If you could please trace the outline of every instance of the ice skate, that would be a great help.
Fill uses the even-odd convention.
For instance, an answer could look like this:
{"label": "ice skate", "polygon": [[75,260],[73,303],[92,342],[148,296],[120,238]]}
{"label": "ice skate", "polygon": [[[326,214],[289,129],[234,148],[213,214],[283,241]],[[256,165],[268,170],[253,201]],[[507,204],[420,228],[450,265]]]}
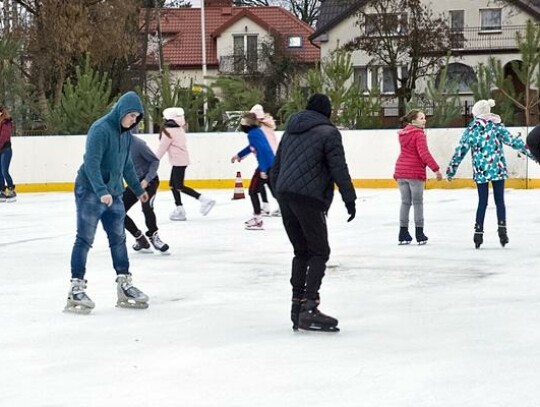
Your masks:
{"label": "ice skate", "polygon": [[510,243],[509,242],[506,225],[505,221],[500,221],[498,224],[498,234],[501,246],[504,248],[506,244]]}
{"label": "ice skate", "polygon": [[271,215],[273,217],[281,217],[281,213],[280,208],[278,208],[272,212]]}
{"label": "ice skate", "polygon": [[216,203],[216,201],[203,195],[200,195],[199,200],[201,205],[200,209],[201,215],[206,216],[214,206]]}
{"label": "ice skate", "polygon": [[478,250],[483,243],[483,232],[484,234],[483,228],[481,225],[475,224],[475,230],[473,239],[475,246],[476,250],[477,248]]}
{"label": "ice skate", "polygon": [[330,316],[324,314],[318,310],[318,303],[314,300],[308,300],[302,303],[301,310],[299,316],[299,323],[298,327],[303,330],[330,332],[339,332],[338,324],[338,320]]}
{"label": "ice skate", "polygon": [[6,202],[7,198],[7,196],[5,192],[5,188],[0,191],[0,202]]}
{"label": "ice skate", "polygon": [[6,201],[4,201],[9,203],[13,202],[16,202],[17,198],[16,200],[17,195],[15,191],[15,186],[11,187],[7,187],[5,191]]}
{"label": "ice skate", "polygon": [[419,245],[424,245],[427,243],[428,239],[428,237],[424,234],[423,229],[423,227],[416,227],[415,234],[416,239]]}
{"label": "ice skate", "polygon": [[292,299],[291,312],[291,320],[293,324],[293,330],[298,330],[299,324],[299,317],[301,309],[301,300],[298,298],[294,298]]}
{"label": "ice skate", "polygon": [[138,231],[136,237],[136,241],[133,245],[132,248],[136,251],[149,252],[150,246],[150,245],[147,239],[144,234],[143,235],[141,231]]}
{"label": "ice skate", "polygon": [[245,229],[248,230],[264,230],[263,227],[263,221],[261,215],[255,215],[254,217],[249,220],[245,222]]}
{"label": "ice skate", "polygon": [[400,245],[407,245],[411,243],[413,239],[409,232],[407,227],[400,227],[400,230],[398,238],[399,244]]}
{"label": "ice skate", "polygon": [[116,280],[117,284],[117,292],[118,298],[117,303],[117,307],[129,308],[144,309],[148,308],[149,304],[148,305],[149,297],[138,289],[132,284],[132,279],[131,275],[121,274],[118,275]]}
{"label": "ice skate", "polygon": [[270,206],[268,202],[263,202],[261,209],[261,215],[266,217],[270,217],[271,215],[271,210]]}
{"label": "ice skate", "polygon": [[71,288],[68,294],[67,304],[64,309],[64,312],[68,312],[82,314],[89,314],[95,306],[95,304],[88,296],[85,291],[87,281],[82,279],[71,279]]}
{"label": "ice skate", "polygon": [[170,220],[175,221],[187,221],[185,209],[182,205],[178,205],[170,214],[169,216]]}
{"label": "ice skate", "polygon": [[163,254],[168,254],[169,246],[169,245],[163,242],[160,238],[157,231],[156,230],[149,238],[151,243],[154,248]]}

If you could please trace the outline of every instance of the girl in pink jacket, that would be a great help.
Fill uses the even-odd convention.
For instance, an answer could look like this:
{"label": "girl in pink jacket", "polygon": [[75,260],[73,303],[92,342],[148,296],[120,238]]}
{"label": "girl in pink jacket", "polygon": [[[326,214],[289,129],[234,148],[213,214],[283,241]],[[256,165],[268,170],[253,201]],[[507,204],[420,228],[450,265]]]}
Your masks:
{"label": "girl in pink jacket", "polygon": [[185,171],[190,162],[187,147],[186,136],[184,128],[186,123],[183,109],[178,107],[176,108],[168,108],[163,111],[163,116],[165,121],[160,132],[160,143],[156,155],[160,160],[167,151],[172,169],[169,184],[175,201],[176,207],[170,214],[170,219],[174,221],[184,221],[187,219],[185,210],[182,203],[180,191],[200,201],[200,211],[205,217],[215,204],[215,200],[213,200],[184,185]]}
{"label": "girl in pink jacket", "polygon": [[430,153],[428,147],[424,130],[426,123],[426,118],[424,113],[418,109],[414,109],[401,119],[407,126],[398,132],[401,151],[395,166],[394,178],[398,183],[401,196],[399,244],[408,244],[413,240],[408,230],[410,207],[414,206],[415,236],[418,244],[425,244],[429,238],[423,232],[424,225],[423,208],[423,192],[425,185],[427,165],[436,175],[437,180],[442,180],[439,166]]}

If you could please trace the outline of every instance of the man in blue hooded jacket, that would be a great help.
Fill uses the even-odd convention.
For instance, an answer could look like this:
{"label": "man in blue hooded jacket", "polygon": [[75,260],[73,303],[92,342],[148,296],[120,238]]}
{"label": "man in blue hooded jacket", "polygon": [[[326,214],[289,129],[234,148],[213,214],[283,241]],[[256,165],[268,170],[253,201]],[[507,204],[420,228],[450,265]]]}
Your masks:
{"label": "man in blue hooded jacket", "polygon": [[130,154],[132,139],[131,131],[142,120],[144,111],[141,100],[135,92],[128,92],[121,96],[110,112],[92,124],[88,132],[84,157],[75,182],[75,194],[77,213],[77,233],[71,257],[71,286],[65,311],[88,314],[95,305],[85,292],[87,283],[85,279],[87,256],[94,240],[97,227],[100,220],[107,235],[114,268],[117,274],[117,281],[118,306],[134,308],[147,308],[149,297],[132,285],[124,227],[125,211],[122,197],[124,190],[123,179],[142,202],[147,202],[148,196],[138,180]]}

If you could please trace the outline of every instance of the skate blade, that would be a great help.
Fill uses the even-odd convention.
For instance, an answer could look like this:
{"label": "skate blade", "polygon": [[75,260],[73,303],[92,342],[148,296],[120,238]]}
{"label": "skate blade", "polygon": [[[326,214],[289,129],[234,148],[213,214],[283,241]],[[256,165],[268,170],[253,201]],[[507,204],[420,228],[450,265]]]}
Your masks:
{"label": "skate blade", "polygon": [[427,243],[427,241],[420,241],[422,242],[418,242],[418,244],[419,246],[424,245],[428,244]]}
{"label": "skate blade", "polygon": [[397,244],[400,245],[408,245],[412,242],[410,241],[401,241]]}
{"label": "skate blade", "polygon": [[91,312],[93,308],[86,307],[82,306],[70,306],[66,305],[63,311],[63,312],[68,313],[72,313],[76,314],[87,315]]}
{"label": "skate blade", "polygon": [[132,309],[147,309],[150,305],[146,302],[139,302],[121,301],[117,301],[116,307]]}
{"label": "skate blade", "polygon": [[339,332],[341,330],[336,326],[325,326],[313,324],[312,324],[308,326],[300,326],[298,327],[300,330],[307,331],[326,332],[331,333]]}
{"label": "skate blade", "polygon": [[149,248],[147,249],[134,250],[135,253],[145,254],[149,254],[153,253],[153,250]]}
{"label": "skate blade", "polygon": [[155,253],[161,256],[167,256],[171,255],[171,252],[169,250],[165,251],[156,250]]}
{"label": "skate blade", "polygon": [[265,229],[261,227],[254,228],[252,227],[247,227],[246,225],[245,230],[256,231],[261,231]]}

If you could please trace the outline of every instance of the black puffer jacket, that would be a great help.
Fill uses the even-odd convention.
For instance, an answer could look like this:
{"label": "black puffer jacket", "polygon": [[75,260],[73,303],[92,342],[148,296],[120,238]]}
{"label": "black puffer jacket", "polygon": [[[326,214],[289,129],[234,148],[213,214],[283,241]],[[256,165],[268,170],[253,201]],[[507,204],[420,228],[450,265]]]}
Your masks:
{"label": "black puffer jacket", "polygon": [[333,197],[334,183],[337,185],[345,203],[356,201],[356,195],[347,166],[340,132],[336,128],[327,117],[317,112],[309,110],[305,110],[295,114],[290,118],[277,151],[276,156],[270,175],[270,181],[278,199],[301,199],[311,203],[324,210],[328,210],[332,202]]}

